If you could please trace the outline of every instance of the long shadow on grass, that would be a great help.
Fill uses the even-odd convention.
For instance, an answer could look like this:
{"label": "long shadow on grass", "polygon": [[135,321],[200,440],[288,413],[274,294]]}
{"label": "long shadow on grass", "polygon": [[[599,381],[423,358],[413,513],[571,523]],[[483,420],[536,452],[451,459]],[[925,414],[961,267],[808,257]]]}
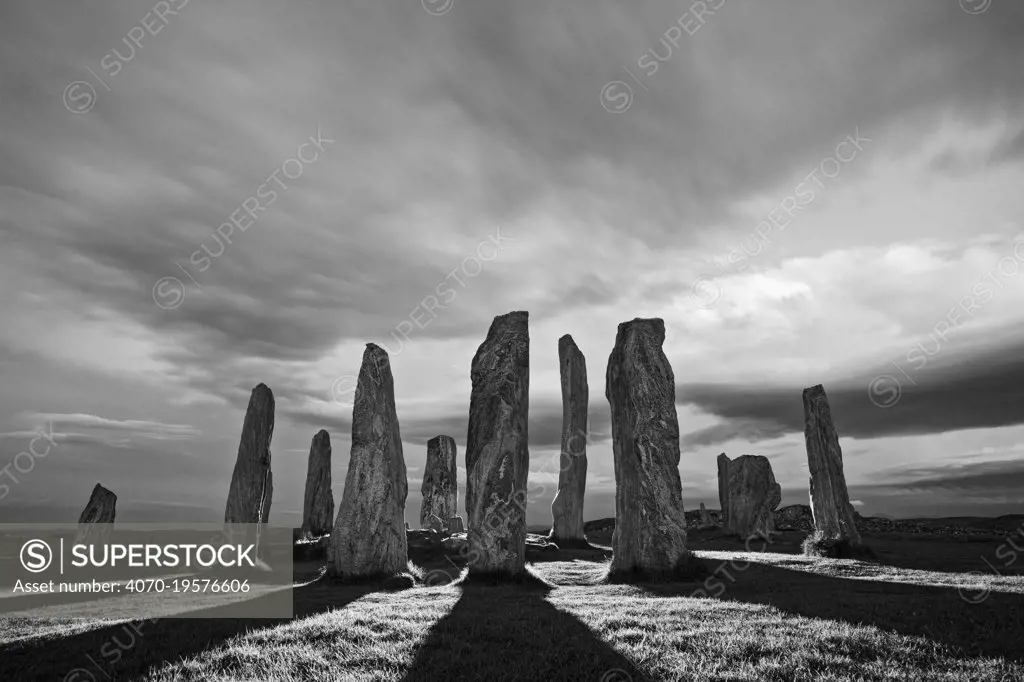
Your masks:
{"label": "long shadow on grass", "polygon": [[418,645],[416,658],[402,682],[432,682],[436,680],[485,680],[489,682],[507,680],[631,680],[638,682],[647,679],[629,660],[618,653],[575,617],[558,609],[545,599],[550,588],[539,586],[493,586],[468,584],[463,586],[460,599],[448,614],[434,625],[426,639]]}
{"label": "long shadow on grass", "polygon": [[[130,623],[120,623],[60,638],[39,639],[0,645],[0,680],[91,680],[128,679],[182,658],[193,656],[215,648],[234,636],[287,623],[293,619],[219,618],[218,613],[238,613],[229,606],[191,612],[193,616],[203,614],[211,617],[200,620],[166,619],[136,622],[134,630]],[[375,590],[370,586],[341,586],[322,580],[294,589],[294,618],[301,618],[345,606]],[[269,600],[273,597],[260,597],[247,602],[250,608],[257,608],[262,600]]]}
{"label": "long shadow on grass", "polygon": [[795,615],[869,625],[900,634],[921,636],[958,649],[966,656],[1001,656],[1014,661],[1024,661],[1024,595],[993,592],[978,602],[983,595],[965,588],[962,594],[957,589],[877,581],[838,578],[762,564],[733,561],[714,565],[707,561],[712,574],[702,585],[644,585],[645,592],[660,596],[708,596],[719,599],[770,605]]}

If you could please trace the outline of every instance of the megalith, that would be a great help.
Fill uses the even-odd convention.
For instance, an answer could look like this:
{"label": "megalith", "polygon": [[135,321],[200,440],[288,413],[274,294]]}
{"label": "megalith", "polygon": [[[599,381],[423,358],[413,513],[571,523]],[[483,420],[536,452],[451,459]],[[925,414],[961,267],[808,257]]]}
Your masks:
{"label": "megalith", "polygon": [[112,528],[108,525],[98,526],[94,524],[113,524],[115,520],[116,502],[117,498],[115,494],[96,482],[89,499],[78,520],[79,527],[76,536],[76,542],[101,541],[108,536]]}
{"label": "megalith", "polygon": [[729,505],[728,494],[728,467],[731,459],[723,452],[717,457],[718,477],[718,485],[721,515],[720,519],[723,529],[728,528],[728,519],[727,510]]}
{"label": "megalith", "polygon": [[743,455],[730,461],[727,468],[728,478],[727,493],[728,509],[727,513],[728,523],[724,530],[726,534],[733,535],[743,539],[748,539],[752,537],[770,538],[774,531],[774,512],[781,501],[781,487],[775,480],[769,460],[764,456]]}
{"label": "megalith", "polygon": [[671,578],[691,556],[687,550],[686,523],[681,495],[679,431],[675,401],[674,373],[662,348],[665,337],[664,320],[638,318],[618,325],[615,346],[609,357],[606,375],[606,397],[610,404],[616,490],[616,520],[612,539],[613,553],[610,575],[661,578]]}
{"label": "megalith", "polygon": [[332,451],[329,433],[322,429],[313,436],[310,448],[304,498],[302,532],[305,537],[319,537],[330,533],[333,527],[335,507],[332,489],[332,474],[331,463]]}
{"label": "megalith", "polygon": [[395,404],[393,377],[388,355],[379,345],[368,343],[364,352],[353,402],[351,454],[342,498],[331,536],[330,554],[332,575],[337,579],[348,580],[391,577],[407,569],[408,543],[405,525],[405,507],[408,489],[407,474]]}
{"label": "megalith", "polygon": [[585,358],[570,335],[566,334],[559,339],[558,345],[563,413],[558,488],[552,504],[553,525],[549,534],[549,540],[564,547],[575,545],[587,545],[583,512],[587,467],[588,402],[589,394]]}
{"label": "megalith", "polygon": [[854,510],[850,502],[843,467],[842,453],[824,387],[819,384],[803,390],[802,394],[805,422],[805,437],[809,472],[810,502],[817,539],[822,540],[843,542],[853,547],[862,546],[862,540],[855,524]]}
{"label": "megalith", "polygon": [[451,436],[439,435],[429,440],[427,444],[427,459],[421,488],[422,500],[420,516],[420,527],[428,529],[431,515],[446,520],[457,514],[457,453],[455,441]]}
{"label": "megalith", "polygon": [[271,453],[270,447],[274,426],[275,399],[270,388],[261,383],[252,390],[244,420],[242,432],[229,490],[225,513],[225,523],[242,524],[266,523],[269,517],[272,494]]}
{"label": "megalith", "polygon": [[699,519],[701,528],[708,528],[713,525],[711,519],[710,515],[703,502],[700,502],[700,514]]}
{"label": "megalith", "polygon": [[527,480],[529,465],[528,433],[529,385],[529,344],[528,311],[515,311],[494,318],[486,337],[474,356],[471,367],[471,392],[466,450],[467,483],[466,510],[471,560],[469,564],[469,575],[490,576],[506,579],[521,579],[525,571]]}

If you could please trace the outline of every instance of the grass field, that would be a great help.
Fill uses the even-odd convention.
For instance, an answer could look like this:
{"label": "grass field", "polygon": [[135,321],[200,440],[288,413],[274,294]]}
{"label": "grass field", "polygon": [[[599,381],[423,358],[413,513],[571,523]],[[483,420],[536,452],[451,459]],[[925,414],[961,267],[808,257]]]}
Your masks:
{"label": "grass field", "polygon": [[[796,554],[802,533],[782,534],[762,552],[744,552],[741,545],[712,532],[693,532],[692,545],[713,575],[702,583],[627,586],[599,584],[608,551],[563,551],[531,565],[533,573],[545,582],[527,587],[494,587],[452,584],[388,592],[366,587],[340,587],[321,580],[296,588],[294,620],[167,620],[137,623],[0,621],[0,680],[360,680],[584,680],[598,682],[667,680],[1024,680],[1024,567],[995,558],[1001,541],[957,542],[894,536],[866,537],[881,558],[877,565],[845,560],[810,560]],[[296,566],[297,580],[316,575],[322,567],[311,563]],[[999,567],[1003,577],[977,574],[989,570],[982,556]],[[424,573],[446,564],[421,565]]]}

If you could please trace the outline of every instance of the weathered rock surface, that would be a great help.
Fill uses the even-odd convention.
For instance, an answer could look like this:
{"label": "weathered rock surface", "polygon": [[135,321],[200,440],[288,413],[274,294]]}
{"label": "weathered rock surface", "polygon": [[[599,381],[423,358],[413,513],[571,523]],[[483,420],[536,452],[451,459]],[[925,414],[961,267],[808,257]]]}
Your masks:
{"label": "weathered rock surface", "polygon": [[561,549],[556,543],[552,542],[546,536],[528,533],[525,540],[525,550],[527,558],[532,560],[556,553]]}
{"label": "weathered rock surface", "polygon": [[98,483],[96,483],[88,501],[78,520],[78,524],[91,523],[111,523],[115,522],[116,502],[117,498],[115,494]]}
{"label": "weathered rock surface", "polygon": [[229,490],[225,513],[225,523],[255,524],[268,522],[272,497],[271,451],[270,446],[274,428],[275,401],[272,391],[263,383],[253,388],[245,417],[237,455]]}
{"label": "weathered rock surface", "polygon": [[619,324],[614,348],[609,358],[606,375],[606,396],[610,404],[616,487],[616,512],[611,573],[625,574],[642,573],[668,576],[688,559],[686,527],[678,468],[680,457],[674,374],[662,347],[666,335],[663,319],[637,319]]}
{"label": "weathered rock surface", "polygon": [[559,339],[558,346],[563,411],[558,489],[552,504],[553,523],[549,536],[551,542],[567,544],[586,544],[583,513],[587,468],[588,401],[589,395],[585,358],[570,335],[566,334]]}
{"label": "weathered rock surface", "polygon": [[862,542],[855,522],[854,509],[850,502],[843,468],[842,453],[824,387],[820,384],[806,389],[802,393],[805,421],[805,437],[810,477],[810,499],[816,532],[823,538],[831,540],[846,540],[851,546],[860,546]]}
{"label": "weathered rock surface", "polygon": [[302,530],[306,536],[317,537],[330,533],[333,527],[335,507],[332,489],[331,466],[331,447],[330,436],[326,430],[320,430],[312,439],[309,455],[305,491]]}
{"label": "weathered rock surface", "polygon": [[365,349],[354,395],[352,426],[352,447],[343,495],[331,536],[331,569],[334,577],[344,580],[392,576],[405,570],[408,562],[408,544],[405,526],[405,506],[408,492],[407,473],[396,411],[392,371],[387,353],[372,342]]}
{"label": "weathered rock surface", "polygon": [[431,529],[407,530],[407,545],[409,553],[415,553],[421,555],[435,553],[442,550],[445,538],[442,535]]}
{"label": "weathered rock surface", "polygon": [[814,521],[810,506],[801,504],[785,506],[777,510],[773,514],[776,530],[780,530],[805,531],[809,532],[814,530]]}
{"label": "weathered rock surface", "polygon": [[457,453],[455,441],[451,436],[439,435],[429,440],[427,446],[427,459],[421,488],[422,502],[420,517],[420,526],[426,529],[431,514],[442,519],[448,519],[457,514]]}
{"label": "weathered rock surface", "polygon": [[426,528],[443,536],[447,534],[447,527],[445,521],[437,515],[431,514],[426,521],[425,529]]}
{"label": "weathered rock surface", "polygon": [[529,465],[528,434],[529,384],[529,345],[528,312],[516,311],[495,318],[473,359],[471,369],[472,386],[466,452],[467,479],[466,508],[471,554],[477,559],[468,567],[471,573],[517,578],[525,572],[525,555],[527,480]]}
{"label": "weathered rock surface", "polygon": [[775,480],[769,460],[764,456],[743,455],[729,462],[727,469],[728,476],[727,509],[728,524],[723,528],[726,533],[744,539],[755,537],[770,537],[774,531],[774,511],[781,501],[781,487]]}
{"label": "weathered rock surface", "polygon": [[90,497],[78,520],[79,528],[76,537],[76,542],[84,542],[91,538],[101,538],[107,536],[111,530],[109,526],[98,526],[94,524],[113,524],[115,520],[116,504],[117,496],[97,482],[92,491]]}
{"label": "weathered rock surface", "polygon": [[444,550],[446,554],[461,556],[466,556],[469,552],[469,543],[467,535],[464,531],[460,533],[454,533],[441,541]]}
{"label": "weathered rock surface", "polygon": [[728,467],[731,459],[723,452],[717,457],[718,475],[718,484],[722,526],[727,528],[728,522],[727,510],[729,505],[728,494]]}

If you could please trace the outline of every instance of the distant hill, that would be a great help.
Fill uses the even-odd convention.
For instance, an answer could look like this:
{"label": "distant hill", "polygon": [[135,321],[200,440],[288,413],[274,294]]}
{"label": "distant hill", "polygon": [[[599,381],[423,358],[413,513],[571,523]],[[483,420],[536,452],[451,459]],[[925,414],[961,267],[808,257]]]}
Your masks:
{"label": "distant hill", "polygon": [[[1019,532],[1024,536],[1024,514],[1006,515],[994,518],[986,517],[958,517],[897,519],[885,517],[867,517],[855,512],[858,529],[864,532],[934,533],[955,535],[972,534],[1010,535]],[[797,530],[810,531],[814,527],[809,505],[791,505],[775,511],[776,525],[780,530]],[[615,517],[610,517],[585,522],[584,529],[587,534],[610,534],[615,528]],[[686,511],[688,525],[692,525],[699,516],[699,511]],[[709,510],[712,514],[717,515],[719,510]]]}

